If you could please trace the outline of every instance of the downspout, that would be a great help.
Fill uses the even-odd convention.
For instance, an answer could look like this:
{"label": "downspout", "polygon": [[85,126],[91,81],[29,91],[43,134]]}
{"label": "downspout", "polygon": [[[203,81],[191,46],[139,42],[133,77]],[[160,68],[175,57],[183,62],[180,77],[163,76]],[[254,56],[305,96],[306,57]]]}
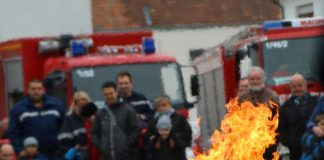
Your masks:
{"label": "downspout", "polygon": [[285,11],[283,6],[280,2],[280,0],[271,0],[275,5],[279,6],[281,13],[281,19],[285,19],[285,12],[283,11]]}

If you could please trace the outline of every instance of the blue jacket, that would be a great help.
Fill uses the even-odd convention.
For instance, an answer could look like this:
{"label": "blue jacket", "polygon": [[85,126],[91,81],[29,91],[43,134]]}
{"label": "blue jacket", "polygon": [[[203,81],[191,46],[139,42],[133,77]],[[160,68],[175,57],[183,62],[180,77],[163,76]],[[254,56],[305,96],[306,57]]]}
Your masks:
{"label": "blue jacket", "polygon": [[316,136],[316,135],[311,132],[307,132],[303,135],[302,139],[303,153],[301,159],[302,160],[323,160],[324,156],[324,138],[320,138]]}
{"label": "blue jacket", "polygon": [[61,103],[57,100],[49,96],[43,96],[43,108],[39,109],[35,107],[32,101],[29,97],[25,97],[16,104],[10,112],[9,123],[8,131],[9,137],[15,149],[15,151],[19,153],[23,148],[23,142],[25,138],[31,136],[35,137],[38,141],[40,152],[44,154],[53,154],[57,149],[57,145],[58,143],[57,138],[60,130],[64,115],[64,109]]}
{"label": "blue jacket", "polygon": [[143,95],[139,93],[133,91],[130,97],[124,98],[122,98],[122,99],[133,107],[138,114],[142,114],[145,115],[145,121],[147,122],[153,119],[154,113],[154,109],[152,105],[148,99]]}
{"label": "blue jacket", "polygon": [[311,129],[314,125],[315,127],[315,120],[316,116],[320,114],[324,114],[324,96],[323,96],[318,103],[315,108],[307,124],[307,129]]}

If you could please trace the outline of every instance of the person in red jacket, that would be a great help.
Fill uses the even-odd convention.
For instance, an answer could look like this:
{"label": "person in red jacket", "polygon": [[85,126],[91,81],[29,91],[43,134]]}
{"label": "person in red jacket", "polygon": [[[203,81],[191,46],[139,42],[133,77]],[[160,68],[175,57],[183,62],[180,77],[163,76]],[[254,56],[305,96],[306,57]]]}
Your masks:
{"label": "person in red jacket", "polygon": [[0,147],[0,159],[3,160],[16,160],[15,152],[13,146],[11,144],[7,143],[3,144]]}

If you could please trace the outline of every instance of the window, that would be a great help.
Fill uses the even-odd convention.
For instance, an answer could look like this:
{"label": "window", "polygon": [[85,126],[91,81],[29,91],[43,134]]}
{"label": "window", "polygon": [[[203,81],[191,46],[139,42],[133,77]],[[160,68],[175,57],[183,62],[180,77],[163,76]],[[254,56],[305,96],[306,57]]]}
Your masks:
{"label": "window", "polygon": [[60,100],[61,100],[62,104],[66,107],[69,102],[67,102],[67,98],[66,91],[67,91],[66,84],[66,73],[62,71],[57,70],[49,74],[45,77],[44,84],[48,95],[52,96]]}
{"label": "window", "polygon": [[303,75],[308,81],[318,82],[320,80],[318,73],[320,72],[317,60],[322,54],[324,50],[324,46],[323,45],[324,41],[324,37],[322,36],[320,37],[311,37],[295,39],[285,39],[269,41],[265,41],[263,44],[263,54],[264,68],[269,81],[267,82],[271,85],[278,85],[290,82],[289,81],[289,77],[295,73],[299,73]]}
{"label": "window", "polygon": [[[20,100],[23,96],[23,81],[22,64],[22,60],[20,59],[11,59],[9,60],[5,60],[4,63],[4,69],[6,89],[7,106],[7,110],[10,111],[10,110],[14,105],[16,102]],[[11,74],[14,73],[16,74]]]}
{"label": "window", "polygon": [[307,4],[299,6],[298,6],[296,10],[297,12],[297,17],[300,18],[310,17],[314,17],[314,8],[313,3],[309,3],[311,4]]}
{"label": "window", "polygon": [[86,67],[74,68],[72,71],[72,83],[74,91],[81,90],[86,91],[90,95],[91,99],[100,104],[103,99],[100,90],[103,83],[107,81],[114,81],[117,74],[122,71],[127,71],[132,74],[133,81],[134,85],[134,90],[143,94],[146,95],[149,100],[153,102],[154,98],[162,94],[166,94],[170,97],[175,108],[183,107],[186,101],[185,96],[181,74],[179,66],[175,63],[146,63],[144,64],[131,64],[111,65],[92,67]]}

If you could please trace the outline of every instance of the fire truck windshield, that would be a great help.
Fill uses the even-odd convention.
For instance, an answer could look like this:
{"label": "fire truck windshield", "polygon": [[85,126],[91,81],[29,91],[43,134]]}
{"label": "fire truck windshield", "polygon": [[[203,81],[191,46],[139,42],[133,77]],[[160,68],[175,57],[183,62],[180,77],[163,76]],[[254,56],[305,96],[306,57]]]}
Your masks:
{"label": "fire truck windshield", "polygon": [[108,66],[104,66],[81,68],[76,68],[72,70],[72,85],[74,91],[81,90],[86,91],[97,104],[103,104],[103,98],[100,90],[102,84],[107,81],[115,81],[115,78],[118,73],[124,71],[131,73],[133,79],[133,83],[134,87],[133,90],[141,93],[147,96],[148,99],[152,102],[156,96],[163,94],[169,95],[175,108],[184,106],[185,100],[185,96],[180,69],[176,63],[150,63],[148,64],[128,64]]}
{"label": "fire truck windshield", "polygon": [[308,81],[319,81],[318,74],[319,68],[316,62],[320,54],[324,54],[324,37],[309,37],[311,38],[291,39],[284,39],[280,40],[268,41],[263,42],[263,55],[264,67],[266,74],[268,84],[272,85],[276,85],[288,83],[291,75],[298,73],[302,74]]}

